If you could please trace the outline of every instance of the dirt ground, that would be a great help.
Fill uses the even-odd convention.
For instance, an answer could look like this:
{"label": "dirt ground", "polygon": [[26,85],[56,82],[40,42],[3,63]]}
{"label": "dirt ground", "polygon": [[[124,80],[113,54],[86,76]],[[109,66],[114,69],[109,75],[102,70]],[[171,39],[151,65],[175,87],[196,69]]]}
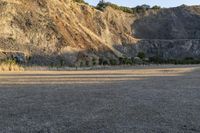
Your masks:
{"label": "dirt ground", "polygon": [[200,66],[162,66],[130,67],[126,69],[78,71],[42,71],[10,72],[0,73],[0,133],[193,133],[200,132]]}

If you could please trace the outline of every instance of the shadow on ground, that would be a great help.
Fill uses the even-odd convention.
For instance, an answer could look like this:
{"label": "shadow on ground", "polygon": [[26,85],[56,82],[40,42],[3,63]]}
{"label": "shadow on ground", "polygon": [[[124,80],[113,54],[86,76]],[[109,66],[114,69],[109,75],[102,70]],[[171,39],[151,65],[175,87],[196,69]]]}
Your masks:
{"label": "shadow on ground", "polygon": [[[43,74],[39,75],[35,74],[34,76],[23,74],[20,76],[17,74],[0,74],[1,79],[0,92],[0,132],[16,132],[25,133],[29,132],[58,133],[74,132],[93,133],[111,132],[115,133],[134,132],[191,132],[200,132],[200,85],[199,81],[200,70],[197,68],[178,73],[164,69],[153,69],[149,70],[117,71],[110,74],[103,71],[101,75],[94,72],[88,76],[84,71],[81,75],[75,74]],[[4,80],[13,81],[9,78],[28,80],[28,79],[38,81],[47,77],[54,78],[63,77],[67,82],[73,77],[77,82],[60,84],[53,84],[49,81],[45,84],[36,84],[2,84],[2,79]],[[78,83],[79,81],[84,79],[88,77],[88,81],[83,81],[86,83]],[[111,80],[117,78],[127,78],[126,80]],[[95,83],[97,81],[100,80],[100,84]],[[129,78],[136,78],[137,80],[131,79],[130,81]],[[94,80],[95,82],[93,83],[87,83]],[[111,81],[105,82],[110,79]]]}

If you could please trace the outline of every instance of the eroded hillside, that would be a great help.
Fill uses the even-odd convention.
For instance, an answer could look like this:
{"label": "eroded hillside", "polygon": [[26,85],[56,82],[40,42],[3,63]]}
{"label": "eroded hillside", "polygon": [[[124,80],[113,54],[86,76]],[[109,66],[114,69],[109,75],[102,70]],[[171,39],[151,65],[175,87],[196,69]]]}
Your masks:
{"label": "eroded hillside", "polygon": [[125,56],[130,57],[136,56],[139,51],[143,51],[149,56],[158,56],[159,49],[164,52],[159,54],[166,58],[180,58],[188,56],[200,57],[200,51],[199,40],[200,36],[200,7],[181,7],[170,9],[165,9],[153,11],[149,11],[141,14],[130,14],[107,7],[104,12],[97,10],[90,6],[83,4],[73,2],[69,0],[1,0],[0,5],[0,56],[2,59],[11,56],[19,56],[26,59],[27,63],[44,65],[48,64],[55,65],[53,64],[71,65],[83,63],[83,61],[98,61],[94,64],[98,63],[99,58],[107,60]]}

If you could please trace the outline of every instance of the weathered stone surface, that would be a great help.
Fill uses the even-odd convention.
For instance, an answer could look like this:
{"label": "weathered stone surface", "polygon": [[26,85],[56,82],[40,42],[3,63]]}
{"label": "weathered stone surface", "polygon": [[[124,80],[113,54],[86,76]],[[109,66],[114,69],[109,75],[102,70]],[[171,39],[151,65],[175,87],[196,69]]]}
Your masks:
{"label": "weathered stone surface", "polygon": [[133,45],[134,44],[126,44],[122,46],[116,46],[116,49],[123,53],[129,57],[131,57],[138,56],[136,55],[140,52],[144,52],[149,57],[158,57],[166,59],[183,59],[189,57],[197,58],[200,59],[200,38],[199,40],[197,39],[184,39],[180,40],[138,40],[138,42]]}
{"label": "weathered stone surface", "polygon": [[193,6],[189,7],[185,6],[181,6],[181,7],[172,8],[168,9],[164,9],[156,11],[150,11],[145,14],[140,16],[133,24],[132,27],[133,25],[134,36],[141,39],[200,39],[200,6]]}

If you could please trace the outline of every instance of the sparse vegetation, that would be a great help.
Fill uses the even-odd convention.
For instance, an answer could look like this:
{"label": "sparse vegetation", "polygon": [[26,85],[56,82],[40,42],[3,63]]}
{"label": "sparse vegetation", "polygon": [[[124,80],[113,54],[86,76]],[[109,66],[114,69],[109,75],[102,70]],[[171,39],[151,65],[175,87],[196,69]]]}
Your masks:
{"label": "sparse vegetation", "polygon": [[99,58],[99,65],[103,65],[103,59],[101,58]]}
{"label": "sparse vegetation", "polygon": [[138,57],[143,60],[146,58],[144,57],[146,57],[144,52],[139,52],[137,56]]}
{"label": "sparse vegetation", "polygon": [[90,62],[87,60],[86,60],[85,64],[88,68],[90,66]]}
{"label": "sparse vegetation", "polygon": [[189,57],[187,57],[183,59],[163,59],[159,57],[152,57],[150,58],[149,59],[149,63],[158,64],[178,64],[176,65],[181,64],[200,64],[200,59],[196,59]]}
{"label": "sparse vegetation", "polygon": [[103,63],[103,65],[109,65],[109,64],[108,60],[104,60]]}
{"label": "sparse vegetation", "polygon": [[92,60],[92,65],[94,66],[98,65],[98,59],[94,58]]}
{"label": "sparse vegetation", "polygon": [[96,9],[103,11],[106,7],[109,7],[107,6],[114,8],[112,9],[120,10],[127,13],[141,13],[151,9],[153,10],[157,10],[161,9],[161,7],[156,5],[151,8],[150,6],[145,4],[143,5],[132,8],[129,7],[119,6],[117,4],[109,3],[111,2],[101,3],[103,2],[99,3],[96,7]]}
{"label": "sparse vegetation", "polygon": [[152,7],[152,9],[157,10],[161,9],[161,7],[156,5]]}
{"label": "sparse vegetation", "polygon": [[88,3],[87,3],[83,0],[73,0],[74,2],[86,4],[88,5]]}
{"label": "sparse vegetation", "polygon": [[119,60],[120,65],[130,65],[134,64],[131,58],[124,57],[120,57]]}
{"label": "sparse vegetation", "polygon": [[60,66],[63,67],[65,63],[66,62],[62,59],[60,59]]}
{"label": "sparse vegetation", "polygon": [[24,70],[23,67],[18,64],[17,64],[15,60],[7,59],[9,60],[1,61],[0,64],[0,71],[23,71]]}
{"label": "sparse vegetation", "polygon": [[110,59],[110,65],[117,65],[117,60],[115,59]]}
{"label": "sparse vegetation", "polygon": [[114,8],[112,9],[120,10],[124,12],[131,13],[133,13],[132,9],[128,7],[120,6],[117,5],[109,2],[105,2],[107,3],[99,3],[96,7],[97,9],[102,11],[107,7],[109,7],[107,6]]}

